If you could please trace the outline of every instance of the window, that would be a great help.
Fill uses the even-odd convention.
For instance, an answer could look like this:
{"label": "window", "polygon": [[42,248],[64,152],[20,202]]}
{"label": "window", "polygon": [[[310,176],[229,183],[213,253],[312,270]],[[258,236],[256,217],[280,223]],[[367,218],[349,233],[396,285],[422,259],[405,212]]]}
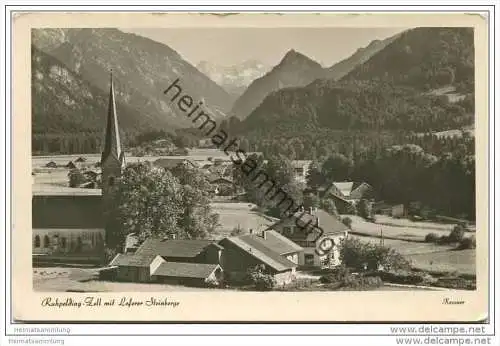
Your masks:
{"label": "window", "polygon": [[292,233],[292,228],[287,226],[288,227],[284,227],[283,229],[283,233],[286,235],[291,235]]}
{"label": "window", "polygon": [[39,235],[36,235],[35,238],[34,242],[34,246],[35,248],[39,248],[41,244],[41,240]]}
{"label": "window", "polygon": [[115,183],[115,177],[111,176],[110,178],[109,176],[108,183],[109,186],[113,186]]}
{"label": "window", "polygon": [[82,243],[82,238],[79,236],[77,239],[76,251],[79,252],[82,250],[83,242]]}
{"label": "window", "polygon": [[50,245],[50,240],[48,236],[46,234],[44,237],[44,240],[43,244],[44,248],[48,248]]}
{"label": "window", "polygon": [[305,265],[311,266],[314,265],[314,255],[312,254],[306,254],[305,253],[304,258]]}

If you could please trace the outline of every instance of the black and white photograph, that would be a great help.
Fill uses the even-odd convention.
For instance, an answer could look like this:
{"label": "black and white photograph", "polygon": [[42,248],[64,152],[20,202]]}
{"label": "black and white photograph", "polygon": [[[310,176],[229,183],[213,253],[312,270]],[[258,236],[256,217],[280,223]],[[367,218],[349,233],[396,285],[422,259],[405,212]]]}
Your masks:
{"label": "black and white photograph", "polygon": [[395,27],[179,28],[35,28],[31,30],[32,259],[33,290],[45,292],[261,291],[431,291],[476,289],[476,233],[488,231],[476,228],[475,111],[474,29],[470,27]]}
{"label": "black and white photograph", "polygon": [[11,231],[6,236],[6,257],[10,263],[13,320],[35,323],[224,323],[410,323],[420,321],[474,323],[488,319],[492,267],[490,206],[488,77],[487,21],[479,15],[446,14],[224,13],[42,13],[21,13],[12,21],[11,214]]}

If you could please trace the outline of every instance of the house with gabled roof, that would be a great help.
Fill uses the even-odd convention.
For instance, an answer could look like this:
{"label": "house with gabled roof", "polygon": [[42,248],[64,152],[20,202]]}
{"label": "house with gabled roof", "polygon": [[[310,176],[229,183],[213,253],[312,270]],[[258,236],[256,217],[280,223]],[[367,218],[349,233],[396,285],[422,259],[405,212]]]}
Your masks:
{"label": "house with gabled roof", "polygon": [[205,285],[211,283],[219,283],[223,277],[222,267],[218,264],[196,263],[172,262],[167,262],[161,255],[145,254],[136,254],[118,254],[102,272],[102,278],[112,279],[120,281],[139,282],[153,282],[175,284],[195,285],[196,286]]}
{"label": "house with gabled roof", "polygon": [[149,256],[158,255],[165,259],[166,261],[171,262],[198,263],[219,264],[221,261],[222,252],[223,248],[214,240],[171,239],[153,238],[148,238],[138,247],[134,253],[140,256],[149,255]]}
{"label": "house with gabled roof", "polygon": [[299,253],[298,265],[302,267],[310,267],[329,268],[337,266],[341,263],[340,256],[340,243],[347,237],[349,228],[341,222],[339,218],[321,209],[311,209],[307,211],[302,210],[294,213],[293,215],[283,218],[269,227],[268,230],[274,230],[294,243],[302,247],[303,251]]}
{"label": "house with gabled roof", "polygon": [[363,198],[367,198],[369,196],[373,193],[373,188],[368,183],[364,182],[359,182],[346,181],[342,182],[333,182],[325,189],[324,193],[326,196],[330,195],[334,195],[351,202],[352,203],[356,203]]}
{"label": "house with gabled roof", "polygon": [[231,281],[235,282],[244,280],[248,272],[248,270],[257,266],[263,265],[267,274],[273,275],[278,283],[286,283],[292,281],[295,277],[295,271],[297,267],[302,248],[285,237],[272,230],[266,230],[259,235],[251,234],[225,238],[218,243],[224,247],[222,262],[222,266],[226,275]]}

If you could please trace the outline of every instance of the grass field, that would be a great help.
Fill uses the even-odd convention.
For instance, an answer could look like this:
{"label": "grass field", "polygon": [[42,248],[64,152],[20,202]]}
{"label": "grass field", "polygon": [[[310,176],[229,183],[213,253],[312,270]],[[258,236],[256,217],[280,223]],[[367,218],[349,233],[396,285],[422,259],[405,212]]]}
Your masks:
{"label": "grass field", "polygon": [[412,262],[412,266],[415,268],[433,272],[456,272],[460,274],[465,274],[476,275],[476,252],[475,248],[470,250],[463,250],[455,251],[455,250],[430,253],[414,254],[407,256]]}
{"label": "grass field", "polygon": [[[439,237],[444,236],[448,236],[453,226],[434,223],[425,223],[421,222],[416,225],[407,220],[399,219],[401,220],[393,219],[395,223],[391,225],[367,222],[359,216],[349,215],[345,215],[351,218],[352,222],[351,228],[354,234],[376,237],[380,237],[382,231],[382,237],[400,240],[423,242],[427,233],[434,233]],[[470,236],[474,234],[473,232],[466,232],[466,236]],[[442,227],[444,226],[449,226],[451,227]]]}
{"label": "grass field", "polygon": [[128,283],[104,281],[97,280],[97,269],[92,269],[51,267],[49,268],[33,268],[33,287],[35,291],[50,292],[66,292],[70,291],[77,292],[152,292],[175,291],[206,291],[214,289],[204,288],[188,287],[177,285]]}
{"label": "grass field", "polygon": [[[456,272],[460,274],[476,274],[476,250],[455,250],[454,246],[442,245],[438,245],[430,243],[422,243],[411,241],[384,239],[384,246],[393,248],[404,256],[410,261],[413,268],[434,272]],[[380,239],[367,236],[350,235],[350,237],[371,243],[380,244]]]}
{"label": "grass field", "polygon": [[215,213],[219,214],[219,222],[221,226],[218,229],[218,237],[222,238],[229,235],[233,229],[239,226],[246,231],[252,229],[255,233],[263,230],[269,226],[274,222],[273,219],[253,210],[256,206],[250,203],[234,203],[229,202],[225,203],[211,203],[212,208]]}

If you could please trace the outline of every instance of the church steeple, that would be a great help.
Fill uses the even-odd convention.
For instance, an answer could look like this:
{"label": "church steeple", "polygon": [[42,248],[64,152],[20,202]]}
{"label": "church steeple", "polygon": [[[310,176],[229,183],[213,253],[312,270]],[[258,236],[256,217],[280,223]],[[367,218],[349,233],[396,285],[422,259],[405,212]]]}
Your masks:
{"label": "church steeple", "polygon": [[104,148],[102,154],[101,160],[101,164],[102,164],[111,157],[119,161],[122,166],[124,163],[124,154],[122,150],[120,139],[119,129],[114,91],[113,75],[111,70],[110,77],[110,85],[109,100],[107,120],[105,137]]}
{"label": "church steeple", "polygon": [[112,73],[111,72],[110,81],[110,89],[109,102],[103,151],[101,158],[102,180],[102,187],[103,197],[109,199],[112,194],[112,187],[120,177],[125,166],[125,159],[124,152],[121,145],[120,138],[118,121],[114,91],[114,86]]}

